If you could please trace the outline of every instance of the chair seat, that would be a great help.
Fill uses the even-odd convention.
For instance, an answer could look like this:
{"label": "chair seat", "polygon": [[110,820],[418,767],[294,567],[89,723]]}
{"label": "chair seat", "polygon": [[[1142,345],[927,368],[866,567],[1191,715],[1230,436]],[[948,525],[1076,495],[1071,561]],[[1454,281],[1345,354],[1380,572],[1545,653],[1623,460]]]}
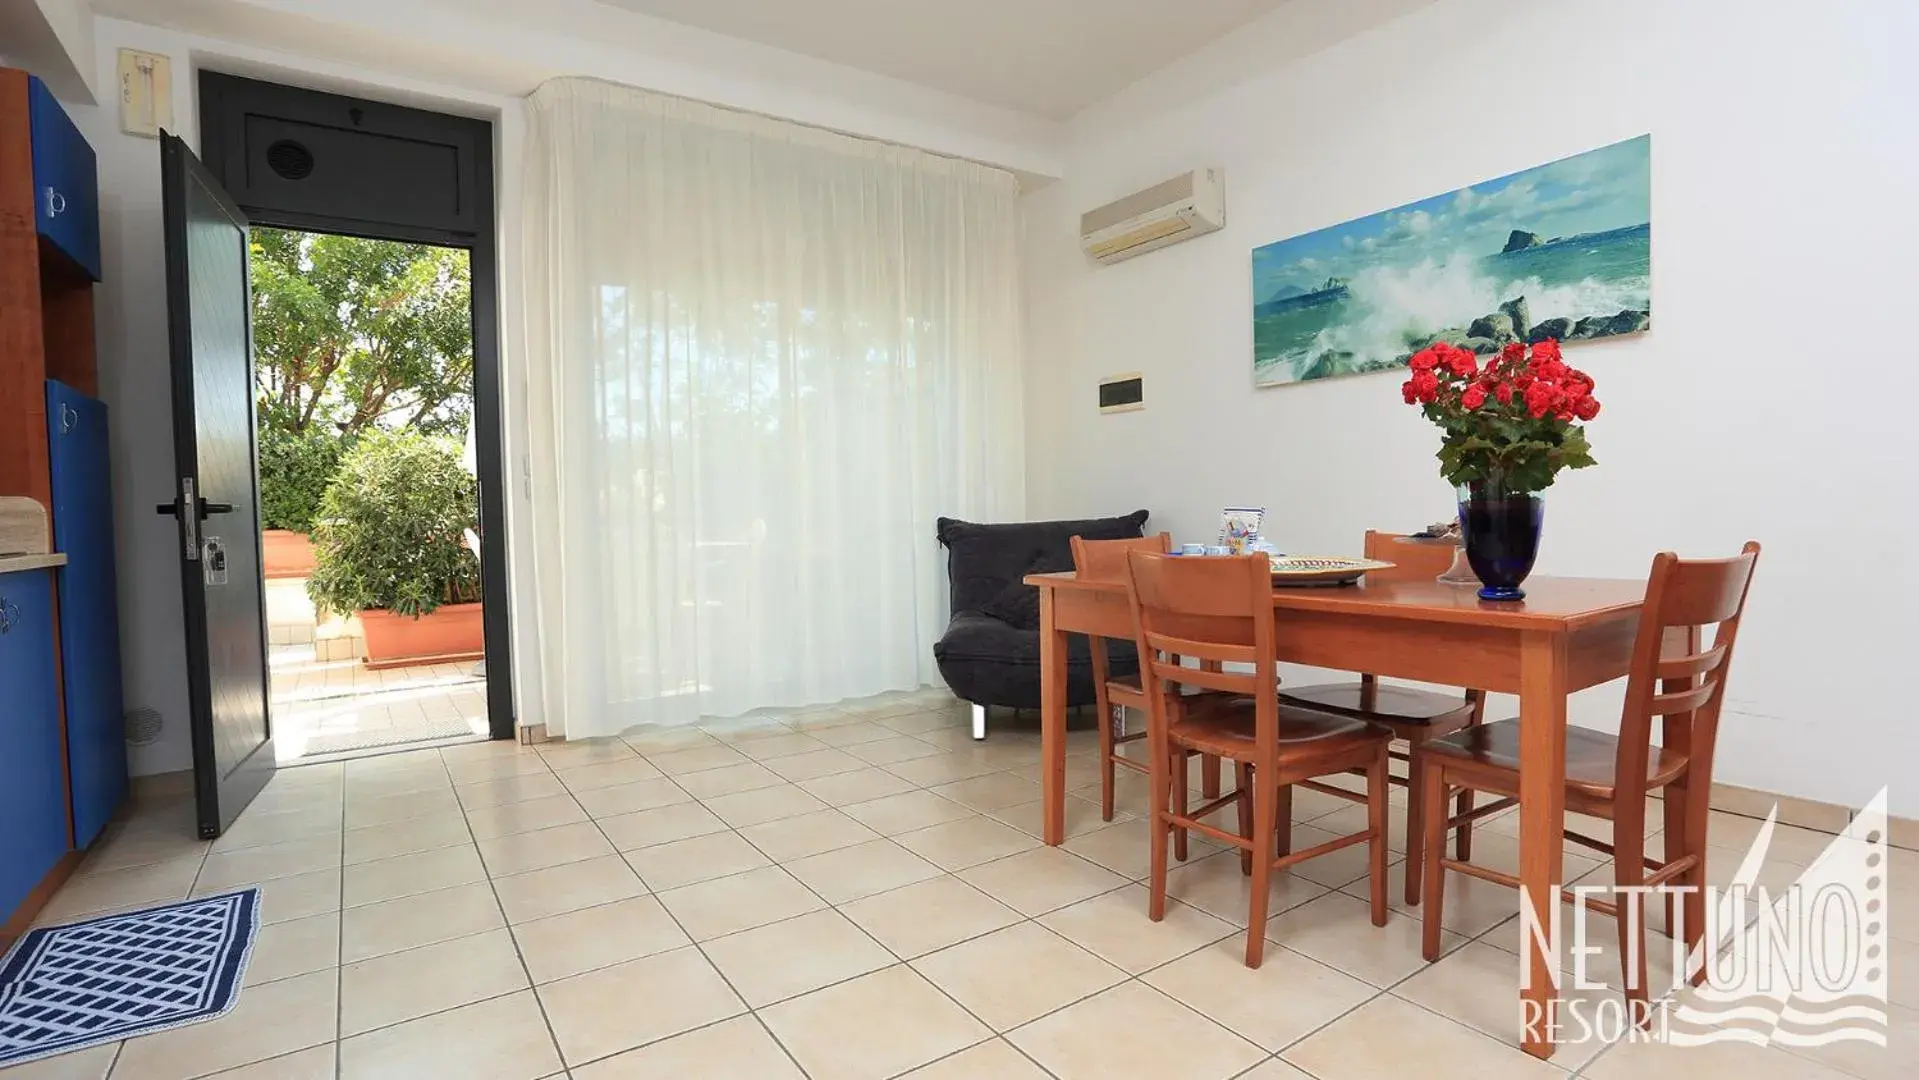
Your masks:
{"label": "chair seat", "polygon": [[[1508,795],[1517,793],[1520,757],[1520,720],[1513,719],[1478,725],[1422,744],[1420,752],[1511,773]],[[1619,742],[1615,735],[1568,725],[1566,743],[1566,776],[1568,788],[1599,800],[1610,800],[1616,787],[1616,765]],[[1686,755],[1653,745],[1647,764],[1647,784],[1650,789],[1662,788],[1683,774],[1687,763]]]}
{"label": "chair seat", "polygon": [[1137,673],[1108,678],[1106,687],[1109,698],[1130,707],[1144,708],[1145,701],[1141,676]]}
{"label": "chair seat", "polygon": [[1282,702],[1356,718],[1411,725],[1439,726],[1449,722],[1465,723],[1472,715],[1474,705],[1457,693],[1450,694],[1417,688],[1380,683],[1375,686],[1372,709],[1363,708],[1363,683],[1353,682],[1280,689]]}
{"label": "chair seat", "polygon": [[[1256,706],[1251,698],[1208,695],[1209,700],[1191,707],[1184,718],[1171,730],[1173,739],[1191,749],[1237,760],[1249,760],[1255,748]],[[1278,710],[1277,745],[1282,759],[1294,753],[1330,754],[1393,738],[1389,729],[1366,721],[1282,705]]]}

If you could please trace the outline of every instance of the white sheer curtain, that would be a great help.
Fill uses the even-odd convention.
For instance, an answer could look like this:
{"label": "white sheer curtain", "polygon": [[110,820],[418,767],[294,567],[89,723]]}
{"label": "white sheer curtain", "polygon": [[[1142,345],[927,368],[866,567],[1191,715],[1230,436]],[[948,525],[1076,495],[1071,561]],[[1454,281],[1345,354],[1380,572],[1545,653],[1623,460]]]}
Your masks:
{"label": "white sheer curtain", "polygon": [[568,79],[546,83],[529,101],[526,250],[533,500],[545,722],[571,738],[776,706],[803,705],[937,683],[930,647],[943,627],[947,583],[934,518],[1011,519],[1023,509],[1022,341],[1016,180],[1001,170],[595,81]]}

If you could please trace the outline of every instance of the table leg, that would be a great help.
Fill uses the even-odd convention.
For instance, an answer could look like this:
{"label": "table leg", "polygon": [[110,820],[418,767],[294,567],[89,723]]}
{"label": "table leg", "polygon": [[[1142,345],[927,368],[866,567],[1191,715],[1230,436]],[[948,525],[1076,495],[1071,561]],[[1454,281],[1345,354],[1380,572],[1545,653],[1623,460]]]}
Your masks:
{"label": "table leg", "polygon": [[1046,844],[1056,847],[1065,840],[1064,806],[1065,788],[1067,657],[1067,634],[1057,628],[1054,609],[1054,590],[1043,587],[1040,591],[1040,612],[1042,767],[1043,837]]}
{"label": "table leg", "polygon": [[1567,640],[1563,633],[1528,632],[1521,642],[1520,867],[1522,914],[1530,912],[1532,929],[1521,919],[1522,1049],[1540,1059],[1550,1058],[1555,1049],[1551,1034],[1556,1017],[1559,936],[1553,932],[1559,912],[1563,872],[1564,789],[1568,683]]}

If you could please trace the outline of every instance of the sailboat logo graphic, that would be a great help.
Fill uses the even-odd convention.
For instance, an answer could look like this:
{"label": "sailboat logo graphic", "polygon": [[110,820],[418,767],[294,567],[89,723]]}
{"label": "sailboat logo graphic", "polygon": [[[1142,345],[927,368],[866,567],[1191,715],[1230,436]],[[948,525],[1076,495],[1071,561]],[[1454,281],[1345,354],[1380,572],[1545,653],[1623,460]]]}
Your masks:
{"label": "sailboat logo graphic", "polygon": [[1707,933],[1687,960],[1686,972],[1704,980],[1672,998],[1664,1040],[1677,1046],[1732,1041],[1813,1048],[1847,1040],[1886,1046],[1889,976],[1887,791],[1883,788],[1782,895],[1756,885],[1775,829],[1776,809],[1768,817],[1728,887],[1709,892]]}

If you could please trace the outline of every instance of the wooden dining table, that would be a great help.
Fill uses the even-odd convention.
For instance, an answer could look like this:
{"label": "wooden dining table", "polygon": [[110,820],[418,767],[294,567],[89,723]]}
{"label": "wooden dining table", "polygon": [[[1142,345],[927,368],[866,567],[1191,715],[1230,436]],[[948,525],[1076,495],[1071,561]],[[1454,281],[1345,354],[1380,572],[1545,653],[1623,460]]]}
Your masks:
{"label": "wooden dining table", "polygon": [[[1520,699],[1521,749],[1519,824],[1521,903],[1531,906],[1535,927],[1551,928],[1562,885],[1568,695],[1626,675],[1646,584],[1635,580],[1535,577],[1526,580],[1524,601],[1480,601],[1473,587],[1422,581],[1367,583],[1333,587],[1274,587],[1278,661],[1518,695]],[[1124,583],[1080,582],[1072,572],[1028,575],[1024,580],[1040,590],[1044,839],[1050,846],[1064,842],[1067,635],[1075,633],[1131,640],[1135,632]],[[1522,992],[1527,1016],[1552,1017],[1557,963],[1539,938],[1528,935],[1522,945]],[[1537,1058],[1551,1057],[1550,1025],[1525,1026],[1521,1045]]]}

